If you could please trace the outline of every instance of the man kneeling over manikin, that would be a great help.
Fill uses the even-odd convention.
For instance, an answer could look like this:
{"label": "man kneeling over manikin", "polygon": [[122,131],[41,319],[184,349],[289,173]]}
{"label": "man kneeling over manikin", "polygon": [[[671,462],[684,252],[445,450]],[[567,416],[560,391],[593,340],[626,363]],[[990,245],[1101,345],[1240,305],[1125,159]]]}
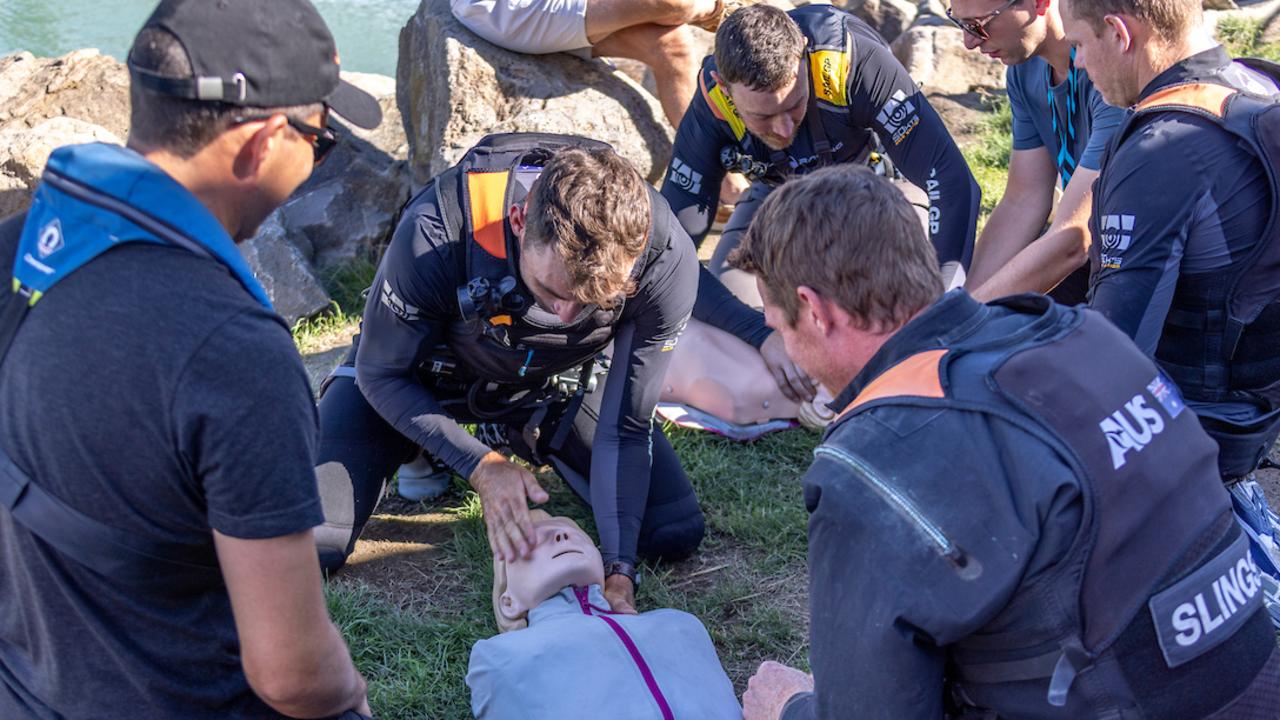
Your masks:
{"label": "man kneeling over manikin", "polygon": [[466,682],[472,693],[472,712],[481,720],[539,718],[608,717],[614,720],[645,720],[683,718],[742,720],[742,711],[705,628],[696,617],[678,610],[660,609],[638,614],[612,614],[602,593],[603,565],[600,553],[589,536],[570,519],[534,510],[536,544],[529,558],[509,563],[494,560],[493,603],[500,634],[478,642],[472,649]]}

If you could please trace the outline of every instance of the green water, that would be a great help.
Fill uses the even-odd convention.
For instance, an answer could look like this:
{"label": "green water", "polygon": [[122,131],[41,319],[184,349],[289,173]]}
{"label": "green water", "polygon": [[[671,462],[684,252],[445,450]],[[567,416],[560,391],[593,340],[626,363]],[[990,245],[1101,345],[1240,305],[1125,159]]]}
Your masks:
{"label": "green water", "polygon": [[[0,0],[0,56],[23,49],[39,56],[57,56],[78,48],[93,47],[122,60],[134,36],[158,0]],[[399,30],[418,7],[418,0],[313,0],[335,36],[345,70],[395,75]]]}

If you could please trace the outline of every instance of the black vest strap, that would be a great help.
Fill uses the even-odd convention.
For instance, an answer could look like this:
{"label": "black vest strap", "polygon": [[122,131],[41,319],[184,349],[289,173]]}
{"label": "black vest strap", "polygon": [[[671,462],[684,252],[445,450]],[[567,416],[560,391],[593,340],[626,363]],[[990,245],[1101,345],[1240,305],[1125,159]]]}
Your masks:
{"label": "black vest strap", "polygon": [[193,545],[152,540],[104,524],[72,508],[34,483],[30,477],[15,465],[0,447],[0,501],[17,523],[62,554],[105,576],[132,583],[173,582],[175,573],[215,577],[219,575],[215,552],[210,545]]}

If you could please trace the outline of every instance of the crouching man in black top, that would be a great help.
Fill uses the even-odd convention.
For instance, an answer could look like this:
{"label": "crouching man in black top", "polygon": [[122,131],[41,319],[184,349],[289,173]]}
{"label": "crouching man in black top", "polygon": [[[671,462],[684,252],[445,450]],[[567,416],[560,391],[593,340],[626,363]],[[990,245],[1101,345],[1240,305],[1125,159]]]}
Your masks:
{"label": "crouching man in black top", "polygon": [[[421,449],[465,477],[480,495],[492,551],[506,562],[527,555],[535,541],[526,501],[544,502],[548,497],[531,473],[494,448],[505,446],[534,463],[549,462],[593,508],[606,566],[605,593],[615,610],[633,611],[636,555],[687,556],[701,541],[705,525],[695,495],[668,441],[651,421],[672,349],[693,308],[699,274],[696,253],[665,202],[624,159],[603,143],[569,136],[521,134],[487,137],[455,166],[435,178],[407,207],[380,266],[348,364],[330,380],[320,403],[322,439],[318,469],[327,525],[318,537],[322,565],[332,570],[343,564],[392,473]],[[612,361],[602,384],[595,386],[600,354],[612,343]],[[483,423],[483,442],[458,423]]]}

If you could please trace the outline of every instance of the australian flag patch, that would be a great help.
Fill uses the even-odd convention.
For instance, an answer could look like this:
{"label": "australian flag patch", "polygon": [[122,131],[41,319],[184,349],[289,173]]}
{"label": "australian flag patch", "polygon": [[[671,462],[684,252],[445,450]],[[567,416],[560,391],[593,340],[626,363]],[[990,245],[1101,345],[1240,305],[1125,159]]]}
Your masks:
{"label": "australian flag patch", "polygon": [[1163,373],[1159,373],[1147,387],[1148,391],[1164,408],[1171,418],[1176,418],[1185,408],[1185,404],[1177,388]]}

